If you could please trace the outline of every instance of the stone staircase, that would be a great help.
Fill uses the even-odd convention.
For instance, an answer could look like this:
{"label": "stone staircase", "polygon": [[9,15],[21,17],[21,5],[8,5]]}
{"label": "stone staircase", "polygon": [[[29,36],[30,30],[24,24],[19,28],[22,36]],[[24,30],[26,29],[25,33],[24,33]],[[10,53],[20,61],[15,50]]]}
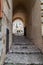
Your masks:
{"label": "stone staircase", "polygon": [[7,55],[5,61],[4,65],[43,65],[43,55],[39,49],[31,42],[29,40],[22,36],[23,37],[17,36],[12,38],[14,39],[13,42],[13,43],[10,50]]}

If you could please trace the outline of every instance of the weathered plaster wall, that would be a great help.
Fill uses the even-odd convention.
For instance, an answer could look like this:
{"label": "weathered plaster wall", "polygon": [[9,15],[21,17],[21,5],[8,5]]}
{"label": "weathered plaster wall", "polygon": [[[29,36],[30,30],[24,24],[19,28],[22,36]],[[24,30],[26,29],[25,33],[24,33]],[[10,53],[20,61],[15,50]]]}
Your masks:
{"label": "weathered plaster wall", "polygon": [[[9,34],[10,32],[9,37],[9,50],[12,43],[12,0],[8,0],[9,6],[8,5],[6,0],[3,0],[3,11],[2,24],[2,35],[3,47],[1,59],[1,61],[0,65],[4,65],[3,64],[6,54],[6,30],[8,27],[9,30]],[[10,5],[10,9],[9,7]]]}
{"label": "weathered plaster wall", "polygon": [[35,43],[38,48],[42,50],[40,51],[43,51],[43,45],[42,40],[41,27],[41,9],[40,4],[41,4],[40,0],[36,0],[34,4],[34,6],[33,6],[28,19],[27,28],[27,37],[33,41],[33,43]]}
{"label": "weathered plaster wall", "polygon": [[35,4],[32,9],[32,34],[31,32],[33,40],[33,41],[36,45],[37,46],[42,50],[43,49],[42,46],[43,46],[42,41],[41,28],[41,12],[40,14],[41,10],[40,5],[40,0],[36,0]]}

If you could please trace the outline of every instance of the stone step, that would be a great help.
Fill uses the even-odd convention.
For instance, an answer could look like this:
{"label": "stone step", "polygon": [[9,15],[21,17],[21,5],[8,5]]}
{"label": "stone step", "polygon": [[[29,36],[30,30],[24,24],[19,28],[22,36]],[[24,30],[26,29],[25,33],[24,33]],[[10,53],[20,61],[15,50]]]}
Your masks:
{"label": "stone step", "polygon": [[5,63],[11,63],[16,64],[18,63],[21,64],[19,63],[24,64],[33,65],[31,64],[36,65],[34,64],[39,65],[43,65],[43,55],[41,54],[27,54],[29,55],[25,54],[13,54],[9,53],[11,54],[7,54],[7,56],[5,60]]}
{"label": "stone step", "polygon": [[37,49],[39,49],[34,45],[13,45],[12,44],[11,49],[17,49],[21,48],[26,49],[31,49],[29,48],[34,49],[32,48]]}
{"label": "stone step", "polygon": [[23,37],[19,37],[21,36],[17,37],[18,36],[15,37],[14,38],[13,43],[11,48],[9,52],[6,57],[5,62],[5,64],[3,65],[43,65],[43,54],[41,54],[40,50],[31,42],[27,39]]}
{"label": "stone step", "polygon": [[17,40],[15,39],[13,43],[13,45],[20,45],[18,44],[23,45],[25,44],[26,45],[33,45],[35,43],[33,43],[28,40]]}
{"label": "stone step", "polygon": [[10,52],[8,53],[19,54],[40,54],[40,52]]}
{"label": "stone step", "polygon": [[33,43],[24,37],[15,37],[13,41],[13,45],[21,45],[24,44],[22,45],[27,44],[28,45],[33,44]]}
{"label": "stone step", "polygon": [[[16,63],[15,64],[11,63],[6,63],[3,65],[37,65],[37,64],[28,64]],[[42,65],[43,64],[39,64],[38,65]]]}
{"label": "stone step", "polygon": [[22,43],[20,44],[20,41],[18,44],[18,42],[12,45],[34,45],[35,44],[31,44],[29,43],[30,44],[26,43],[28,44]]}
{"label": "stone step", "polygon": [[39,53],[40,53],[40,50],[36,47],[35,46],[35,45],[30,46],[32,45],[20,45],[22,46],[18,45],[13,45],[9,52],[12,53],[23,54],[24,53],[25,54],[29,54],[34,53],[32,54]]}

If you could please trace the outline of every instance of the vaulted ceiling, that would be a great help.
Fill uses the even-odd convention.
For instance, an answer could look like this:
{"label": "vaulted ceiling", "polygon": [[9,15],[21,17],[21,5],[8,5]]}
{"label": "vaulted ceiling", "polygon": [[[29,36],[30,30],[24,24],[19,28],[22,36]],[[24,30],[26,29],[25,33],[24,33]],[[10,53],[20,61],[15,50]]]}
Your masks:
{"label": "vaulted ceiling", "polygon": [[13,15],[14,13],[14,12],[20,9],[25,11],[26,12],[30,12],[31,8],[33,5],[35,1],[36,0],[13,0]]}

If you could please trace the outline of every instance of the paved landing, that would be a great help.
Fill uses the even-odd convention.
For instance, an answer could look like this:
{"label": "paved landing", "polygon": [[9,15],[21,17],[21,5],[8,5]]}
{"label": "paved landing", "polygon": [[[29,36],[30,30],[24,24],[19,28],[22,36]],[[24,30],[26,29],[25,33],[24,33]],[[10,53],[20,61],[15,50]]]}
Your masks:
{"label": "paved landing", "polygon": [[43,64],[43,55],[39,54],[27,54],[29,55],[25,54],[8,54],[5,62],[12,63],[16,64],[14,63],[16,63],[29,64]]}

